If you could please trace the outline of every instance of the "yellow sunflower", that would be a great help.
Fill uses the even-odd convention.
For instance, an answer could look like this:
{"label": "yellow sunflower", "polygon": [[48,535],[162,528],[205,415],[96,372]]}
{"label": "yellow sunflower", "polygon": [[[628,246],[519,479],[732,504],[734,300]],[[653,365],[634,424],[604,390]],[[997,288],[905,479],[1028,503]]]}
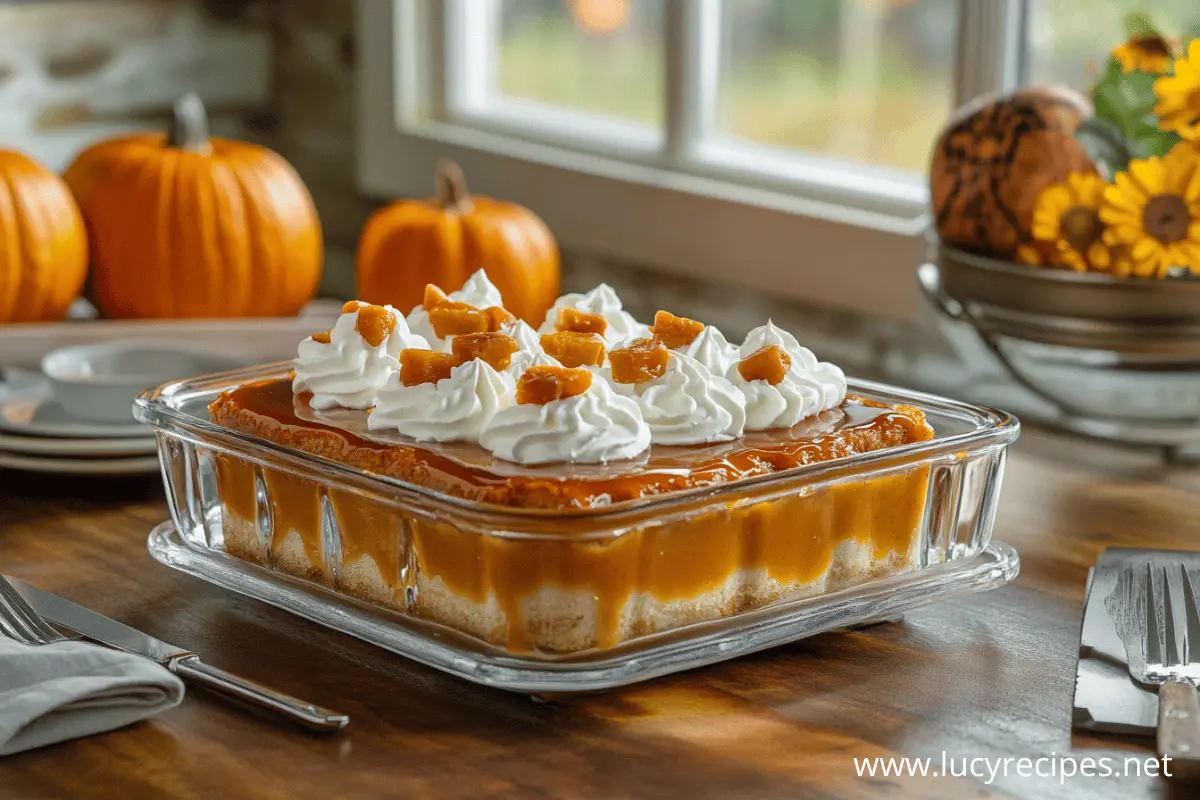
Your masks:
{"label": "yellow sunflower", "polygon": [[1100,269],[1108,269],[1111,255],[1102,240],[1103,228],[1099,213],[1107,183],[1098,174],[1072,173],[1065,182],[1051,185],[1041,192],[1034,209],[1032,231],[1034,239],[1040,242],[1052,244],[1055,249],[1057,263],[1080,272],[1086,271],[1090,266]]}
{"label": "yellow sunflower", "polygon": [[1099,217],[1105,224],[1104,242],[1114,248],[1125,246],[1130,248],[1133,274],[1143,277],[1164,277],[1172,266],[1185,267],[1200,275],[1200,153],[1190,146],[1175,146],[1167,156],[1131,161],[1127,172],[1118,173],[1114,183],[1105,190]]}
{"label": "yellow sunflower", "polygon": [[1154,90],[1158,100],[1154,112],[1159,118],[1159,125],[1162,130],[1177,131],[1183,139],[1200,140],[1200,39],[1195,39],[1190,43],[1187,56],[1178,58],[1174,63],[1174,74],[1162,77],[1155,81]]}
{"label": "yellow sunflower", "polygon": [[1019,245],[1016,251],[1016,261],[1022,264],[1035,267],[1050,266],[1055,266],[1054,257],[1056,255],[1054,246],[1046,243],[1036,241],[1032,243]]}
{"label": "yellow sunflower", "polygon": [[1159,34],[1135,36],[1113,50],[1112,55],[1121,65],[1124,73],[1139,71],[1155,75],[1162,75],[1170,68],[1175,52],[1175,44]]}

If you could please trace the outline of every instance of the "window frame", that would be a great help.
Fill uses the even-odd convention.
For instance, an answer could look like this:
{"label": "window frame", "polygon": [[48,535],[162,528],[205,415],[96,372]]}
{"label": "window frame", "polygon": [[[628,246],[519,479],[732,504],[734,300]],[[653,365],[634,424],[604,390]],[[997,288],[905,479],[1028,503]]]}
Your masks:
{"label": "window frame", "polygon": [[[358,185],[366,194],[383,199],[429,194],[436,161],[447,157],[461,163],[473,190],[530,206],[547,222],[566,251],[638,263],[697,278],[716,280],[892,317],[914,318],[919,304],[913,270],[927,254],[928,194],[924,177],[791,153],[780,159],[767,147],[737,145],[712,138],[721,0],[665,0],[664,128],[658,135],[533,103],[481,103],[479,74],[487,69],[488,49],[471,46],[471,25],[485,25],[491,0],[358,0],[358,31],[361,50]],[[1022,78],[1028,0],[959,0],[954,104],[1019,85]],[[825,263],[807,257],[812,252],[838,254]]]}

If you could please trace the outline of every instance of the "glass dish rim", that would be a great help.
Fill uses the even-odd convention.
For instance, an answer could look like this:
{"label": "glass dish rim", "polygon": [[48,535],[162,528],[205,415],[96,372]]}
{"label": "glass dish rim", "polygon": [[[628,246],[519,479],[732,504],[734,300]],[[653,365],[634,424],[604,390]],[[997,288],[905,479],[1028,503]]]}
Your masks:
{"label": "glass dish rim", "polygon": [[[790,483],[828,482],[870,466],[895,467],[926,463],[942,455],[976,452],[988,446],[1008,446],[1020,435],[1020,421],[1009,412],[868,380],[846,377],[851,393],[947,415],[972,424],[972,430],[946,436],[818,462],[711,486],[702,486],[598,506],[550,508],[529,508],[491,503],[453,496],[430,488],[361,469],[198,418],[170,404],[180,394],[209,393],[214,400],[219,393],[242,383],[285,377],[292,366],[286,360],[174,381],[141,392],[133,403],[135,419],[170,434],[177,428],[190,433],[229,439],[260,450],[266,450],[308,467],[331,471],[356,483],[367,481],[373,489],[414,494],[421,499],[450,506],[461,512],[480,513],[517,520],[586,519],[590,522],[659,511],[695,501],[715,503],[728,496]],[[220,381],[223,389],[207,385]]]}
{"label": "glass dish rim", "polygon": [[[992,540],[975,554],[876,579],[837,592],[773,604],[718,620],[710,620],[668,632],[675,635],[618,654],[598,651],[576,659],[539,659],[512,653],[463,649],[463,640],[432,635],[436,622],[416,629],[394,623],[393,612],[361,600],[191,543],[170,519],[151,528],[146,544],[151,557],[160,563],[225,590],[262,602],[331,630],[351,636],[415,662],[465,680],[501,690],[550,694],[604,691],[731,659],[839,628],[881,621],[951,597],[994,589],[1011,582],[1021,570],[1018,551],[1002,541]],[[771,633],[798,624],[797,617],[812,609],[813,615],[837,606],[843,613],[798,635]],[[331,600],[335,611],[349,609],[352,613],[323,614],[297,607],[312,602],[322,605]],[[389,643],[362,632],[378,625],[388,631]],[[760,623],[767,627],[766,635],[746,629]],[[226,570],[238,575],[236,580],[220,576]],[[262,584],[270,588],[266,593],[254,590]],[[359,619],[365,611],[375,620]]]}

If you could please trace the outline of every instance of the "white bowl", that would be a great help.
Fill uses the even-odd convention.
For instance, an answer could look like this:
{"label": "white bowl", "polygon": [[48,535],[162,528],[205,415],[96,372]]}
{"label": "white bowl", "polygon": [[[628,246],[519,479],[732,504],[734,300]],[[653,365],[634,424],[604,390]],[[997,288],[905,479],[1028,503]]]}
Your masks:
{"label": "white bowl", "polygon": [[48,353],[40,363],[56,398],[68,413],[83,419],[101,422],[124,423],[131,421],[133,399],[142,391],[170,381],[247,366],[245,359],[199,346],[160,344],[144,340],[126,340],[63,348]]}

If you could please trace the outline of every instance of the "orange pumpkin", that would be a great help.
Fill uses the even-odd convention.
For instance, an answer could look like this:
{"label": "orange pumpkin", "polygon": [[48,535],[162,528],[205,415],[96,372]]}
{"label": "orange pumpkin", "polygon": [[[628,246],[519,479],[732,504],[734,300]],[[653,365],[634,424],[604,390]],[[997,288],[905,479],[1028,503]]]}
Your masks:
{"label": "orange pumpkin", "polygon": [[435,195],[432,199],[400,200],[376,212],[367,223],[360,240],[357,259],[357,291],[359,299],[376,304],[390,304],[406,312],[422,301],[425,284],[433,283],[447,291],[460,289],[470,275],[481,267],[500,292],[506,309],[536,327],[559,294],[561,278],[558,248],[547,226],[533,212],[514,204],[468,194],[461,170],[449,161],[438,164]]}
{"label": "orange pumpkin", "polygon": [[63,176],[77,197],[91,244],[93,297],[105,316],[126,318],[274,316],[295,314],[316,291],[322,267],[322,236],[313,200],[292,167],[276,153],[253,144],[208,136],[207,118],[200,100],[191,94],[177,102],[169,135],[144,133],[120,137],[94,145],[81,153]]}
{"label": "orange pumpkin", "polygon": [[29,157],[14,151],[0,150],[0,323],[59,320],[80,292],[87,273],[87,240],[80,212],[66,185],[54,174]]}

